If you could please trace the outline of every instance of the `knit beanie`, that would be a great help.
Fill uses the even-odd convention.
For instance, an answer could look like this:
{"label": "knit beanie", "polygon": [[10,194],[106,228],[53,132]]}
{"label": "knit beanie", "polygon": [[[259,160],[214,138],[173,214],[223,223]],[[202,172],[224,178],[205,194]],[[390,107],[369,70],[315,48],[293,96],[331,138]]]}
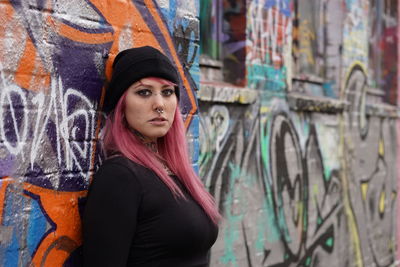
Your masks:
{"label": "knit beanie", "polygon": [[147,77],[156,77],[165,79],[177,85],[175,88],[175,93],[179,100],[179,77],[176,69],[167,56],[166,56],[158,50],[149,46],[142,46],[144,47],[131,48],[120,52],[116,57],[113,63],[113,73],[109,84],[107,88],[103,107],[103,111],[108,114],[114,109],[120,98],[129,87],[135,82]]}

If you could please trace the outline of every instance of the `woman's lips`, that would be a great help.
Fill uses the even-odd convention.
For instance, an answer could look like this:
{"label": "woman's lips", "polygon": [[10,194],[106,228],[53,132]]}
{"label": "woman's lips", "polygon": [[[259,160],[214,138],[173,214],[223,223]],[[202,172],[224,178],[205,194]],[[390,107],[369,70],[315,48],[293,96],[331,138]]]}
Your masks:
{"label": "woman's lips", "polygon": [[167,120],[165,118],[159,117],[158,118],[154,118],[149,121],[149,123],[151,123],[153,125],[162,126],[166,124],[167,124]]}
{"label": "woman's lips", "polygon": [[162,117],[157,117],[150,120],[151,121],[166,121],[166,119]]}

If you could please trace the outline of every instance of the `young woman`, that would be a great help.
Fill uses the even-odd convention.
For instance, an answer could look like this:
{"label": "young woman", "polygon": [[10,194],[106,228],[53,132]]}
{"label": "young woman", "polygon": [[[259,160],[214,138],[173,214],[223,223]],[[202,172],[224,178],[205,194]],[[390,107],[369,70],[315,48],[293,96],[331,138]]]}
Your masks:
{"label": "young woman", "polygon": [[185,138],[185,131],[179,108],[179,78],[176,70],[168,58],[155,48],[147,46],[122,51],[117,56],[113,64],[113,74],[105,96],[104,112],[109,113],[105,127],[104,142],[107,158],[95,175],[89,191],[83,218],[83,246],[84,266],[126,266],[195,267],[208,266],[208,253],[216,239],[218,230],[217,225],[220,216],[214,204],[213,198],[205,189],[191,166]]}

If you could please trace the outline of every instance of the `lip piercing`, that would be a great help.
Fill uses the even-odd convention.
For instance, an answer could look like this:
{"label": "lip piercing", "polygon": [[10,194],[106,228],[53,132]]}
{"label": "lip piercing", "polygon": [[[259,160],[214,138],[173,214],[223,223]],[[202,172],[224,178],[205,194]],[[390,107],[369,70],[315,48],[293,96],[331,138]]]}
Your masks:
{"label": "lip piercing", "polygon": [[164,110],[161,108],[156,108],[156,112],[158,112],[160,114],[164,113]]}

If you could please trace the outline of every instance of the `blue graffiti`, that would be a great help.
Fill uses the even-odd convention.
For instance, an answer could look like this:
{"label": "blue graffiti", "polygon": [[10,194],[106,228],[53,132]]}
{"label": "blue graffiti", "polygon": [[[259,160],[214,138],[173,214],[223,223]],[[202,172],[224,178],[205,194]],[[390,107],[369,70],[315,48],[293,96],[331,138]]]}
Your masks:
{"label": "blue graffiti", "polygon": [[267,9],[274,7],[277,7],[280,13],[288,17],[291,15],[290,2],[290,0],[266,0],[264,4],[264,8]]}

